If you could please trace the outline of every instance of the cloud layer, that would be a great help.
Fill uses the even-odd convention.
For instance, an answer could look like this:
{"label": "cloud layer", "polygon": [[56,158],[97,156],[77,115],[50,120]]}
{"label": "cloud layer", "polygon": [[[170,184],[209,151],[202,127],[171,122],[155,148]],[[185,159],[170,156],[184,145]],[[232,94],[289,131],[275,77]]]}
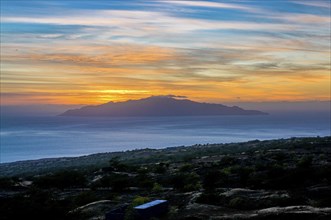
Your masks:
{"label": "cloud layer", "polygon": [[18,4],[13,1],[2,2],[1,21],[1,89],[2,104],[41,103],[89,104],[110,101],[117,101],[154,95],[175,94],[197,100],[218,102],[235,100],[240,96],[242,101],[303,100],[330,100],[330,5],[324,1],[305,2],[288,0],[279,2],[237,1],[149,1],[129,2],[118,4],[114,2],[59,1],[34,1]]}

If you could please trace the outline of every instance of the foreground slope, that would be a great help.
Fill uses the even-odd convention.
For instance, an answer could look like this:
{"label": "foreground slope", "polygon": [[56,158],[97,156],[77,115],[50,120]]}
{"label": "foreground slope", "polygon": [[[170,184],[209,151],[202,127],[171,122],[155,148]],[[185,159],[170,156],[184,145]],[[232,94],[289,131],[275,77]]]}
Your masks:
{"label": "foreground slope", "polygon": [[0,201],[1,219],[91,219],[105,219],[105,213],[120,207],[126,219],[133,219],[131,207],[157,199],[166,199],[169,203],[169,212],[156,220],[164,220],[216,220],[242,219],[249,220],[271,220],[279,219],[324,220],[331,218],[331,136],[326,137],[296,138],[262,141],[258,140],[240,143],[196,145],[188,147],[177,147],[162,149],[145,149],[122,152],[106,153],[73,158],[58,158],[0,164]]}
{"label": "foreground slope", "polygon": [[230,107],[220,104],[201,103],[192,101],[187,99],[177,99],[170,96],[152,96],[150,97],[138,100],[131,100],[123,102],[110,102],[105,104],[94,106],[87,106],[77,109],[69,110],[61,114],[61,116],[110,116],[114,117],[139,116],[174,116],[217,115],[263,115],[267,113],[255,110],[245,110],[236,106]]}

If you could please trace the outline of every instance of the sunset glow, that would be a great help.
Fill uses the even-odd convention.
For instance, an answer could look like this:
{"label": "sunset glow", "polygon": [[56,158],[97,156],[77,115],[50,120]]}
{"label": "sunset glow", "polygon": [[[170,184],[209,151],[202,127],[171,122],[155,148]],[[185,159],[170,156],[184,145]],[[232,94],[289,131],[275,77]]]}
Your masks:
{"label": "sunset glow", "polygon": [[38,104],[99,104],[111,101],[121,101],[156,95],[174,94],[188,97],[193,100],[214,102],[249,101],[285,101],[330,100],[330,1],[250,1],[91,1],[1,1],[1,105]]}

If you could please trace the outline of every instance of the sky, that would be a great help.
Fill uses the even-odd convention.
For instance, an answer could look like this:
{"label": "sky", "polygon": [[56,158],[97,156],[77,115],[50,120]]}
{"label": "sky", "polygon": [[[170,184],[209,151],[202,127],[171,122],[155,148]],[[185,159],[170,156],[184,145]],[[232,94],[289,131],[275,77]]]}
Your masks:
{"label": "sky", "polygon": [[227,102],[254,102],[330,100],[330,47],[330,18],[331,4],[329,0],[288,0],[178,1],[164,0],[142,1],[101,1],[6,0],[1,0],[1,105],[56,104],[99,104],[111,101],[121,101],[151,96],[172,94],[187,97],[192,100],[218,103]]}

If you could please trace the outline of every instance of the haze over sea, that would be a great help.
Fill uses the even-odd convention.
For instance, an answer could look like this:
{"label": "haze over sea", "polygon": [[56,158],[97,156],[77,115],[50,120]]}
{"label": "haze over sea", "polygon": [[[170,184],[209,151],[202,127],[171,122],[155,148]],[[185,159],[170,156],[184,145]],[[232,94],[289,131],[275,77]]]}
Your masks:
{"label": "haze over sea", "polygon": [[330,112],[324,112],[314,113],[301,112],[297,113],[273,113],[269,115],[249,116],[209,116],[187,117],[123,117],[119,118],[89,117],[32,116],[1,116],[1,152],[0,159],[1,163],[42,158],[86,155],[94,153],[130,150],[141,148],[160,148],[186,145],[237,142],[259,139],[260,140],[282,138],[312,136],[330,136]]}

